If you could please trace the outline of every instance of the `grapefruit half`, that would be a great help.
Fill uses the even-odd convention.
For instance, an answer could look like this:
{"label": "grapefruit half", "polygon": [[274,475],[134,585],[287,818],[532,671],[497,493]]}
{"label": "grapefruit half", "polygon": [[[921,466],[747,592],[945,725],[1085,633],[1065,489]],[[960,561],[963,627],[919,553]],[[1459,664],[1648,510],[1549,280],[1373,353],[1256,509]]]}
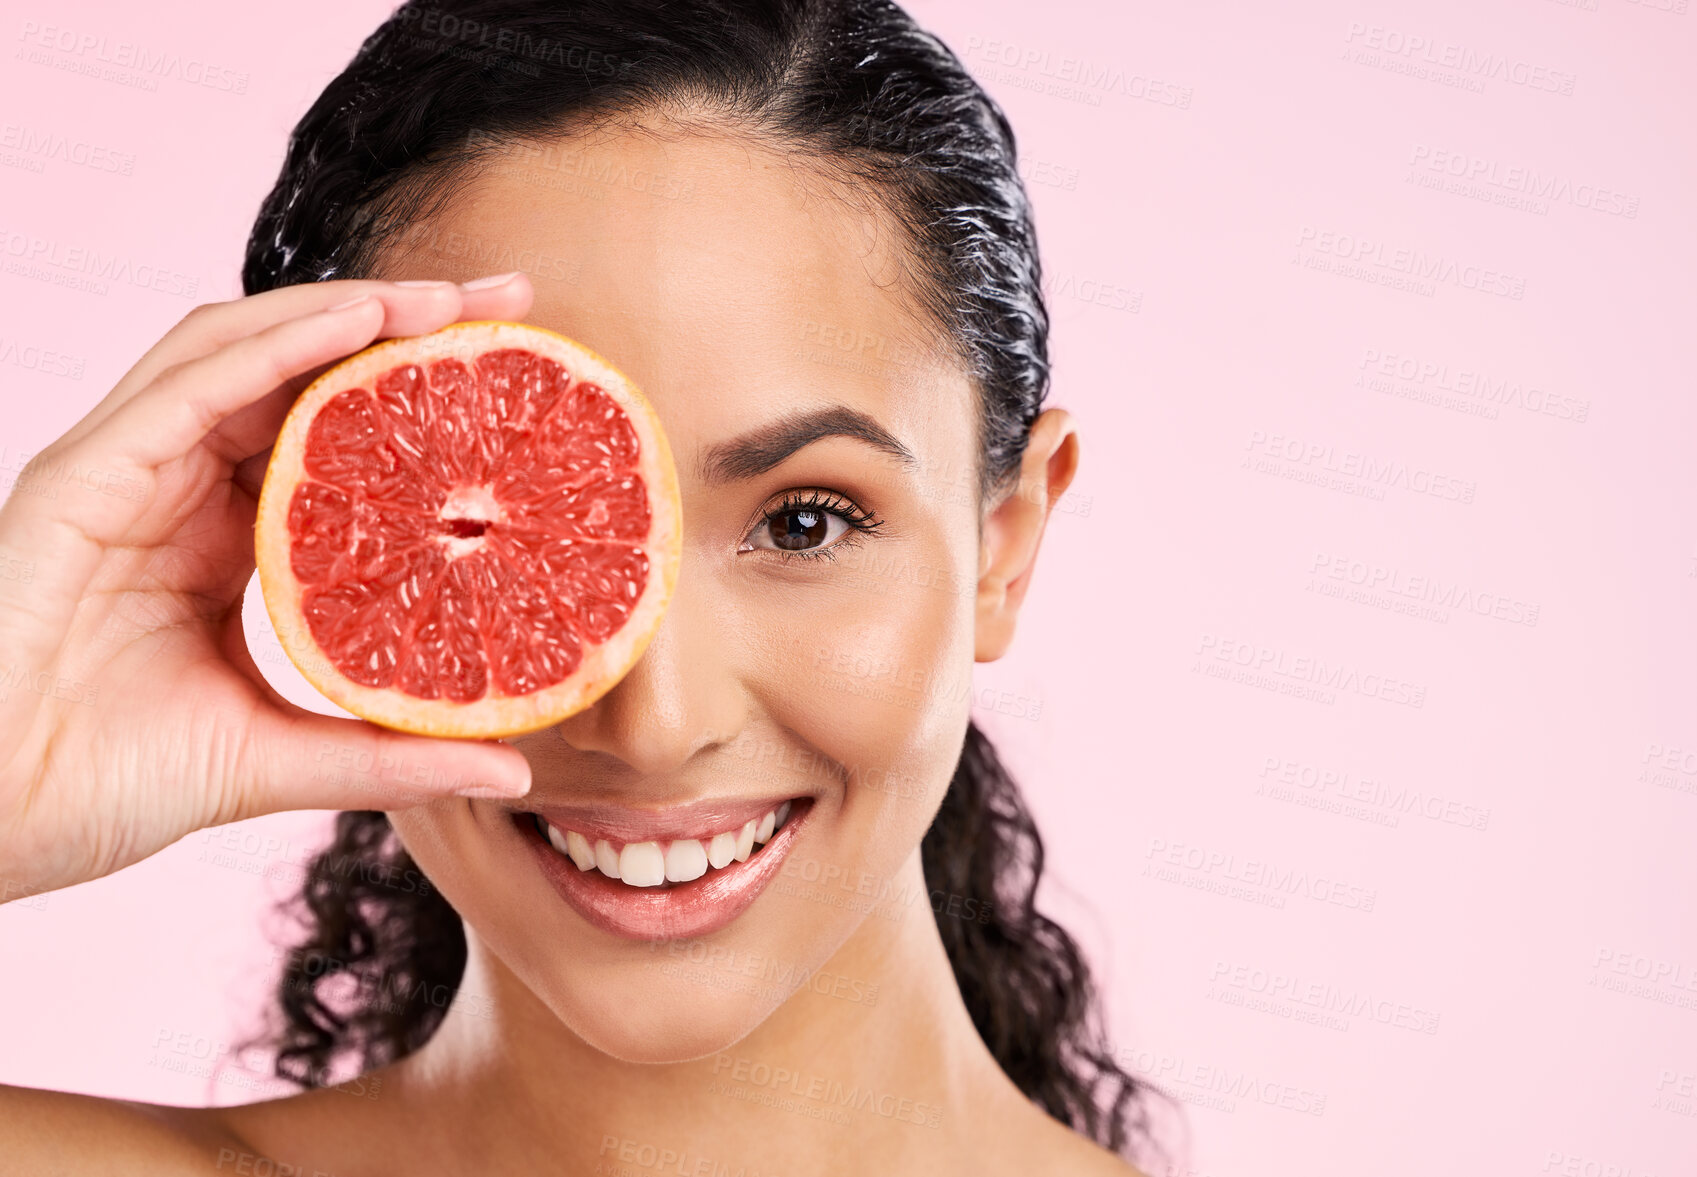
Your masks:
{"label": "grapefruit half", "polygon": [[436,736],[495,738],[545,728],[590,705],[620,680],[646,649],[675,586],[681,550],[681,507],[673,458],[658,418],[641,392],[600,355],[561,335],[527,324],[485,321],[456,323],[431,334],[379,342],[325,372],[297,399],[278,436],[263,484],[255,527],[256,561],[266,607],[284,650],[314,688],[353,714],[394,729]]}

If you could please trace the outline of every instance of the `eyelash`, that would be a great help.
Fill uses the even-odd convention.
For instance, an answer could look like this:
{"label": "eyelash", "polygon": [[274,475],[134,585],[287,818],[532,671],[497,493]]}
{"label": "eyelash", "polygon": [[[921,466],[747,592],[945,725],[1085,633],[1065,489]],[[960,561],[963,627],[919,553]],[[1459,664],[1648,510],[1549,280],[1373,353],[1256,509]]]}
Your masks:
{"label": "eyelash", "polygon": [[773,518],[792,511],[819,510],[840,517],[850,529],[830,545],[809,549],[768,549],[784,559],[835,559],[837,549],[858,544],[863,536],[874,534],[885,525],[885,521],[872,513],[863,511],[850,500],[833,492],[808,490],[804,499],[801,492],[791,491],[777,504],[762,513],[760,526],[769,525]]}

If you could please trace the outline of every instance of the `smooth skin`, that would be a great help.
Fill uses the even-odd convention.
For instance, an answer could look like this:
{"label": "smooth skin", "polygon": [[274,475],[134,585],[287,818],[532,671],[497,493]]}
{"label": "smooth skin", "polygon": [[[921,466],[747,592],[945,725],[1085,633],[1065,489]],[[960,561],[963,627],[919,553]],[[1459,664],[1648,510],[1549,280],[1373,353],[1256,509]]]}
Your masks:
{"label": "smooth skin", "polygon": [[[1013,492],[990,505],[977,502],[975,393],[920,312],[899,231],[875,206],[794,156],[710,123],[657,119],[550,146],[573,165],[540,168],[535,150],[497,158],[435,219],[390,248],[372,281],[322,282],[196,309],[42,458],[136,478],[147,492],[131,499],[65,485],[56,497],[16,491],[0,511],[0,555],[34,563],[34,580],[0,582],[0,661],[100,688],[93,704],[16,691],[0,709],[0,872],[9,898],[101,877],[203,827],[294,808],[385,808],[418,865],[466,919],[470,960],[459,998],[424,1049],[354,1084],[234,1108],[184,1109],[0,1087],[0,1158],[60,1160],[63,1172],[222,1172],[242,1156],[343,1177],[397,1173],[638,1172],[669,1150],[678,1163],[752,1174],[1135,1173],[1040,1111],[1004,1076],[970,1024],[931,909],[924,882],[917,846],[941,800],[970,711],[970,667],[1009,648],[1050,511],[1076,472],[1077,428],[1064,409],[1038,417]],[[431,740],[302,712],[271,692],[245,650],[239,606],[253,569],[250,529],[267,450],[293,397],[330,364],[375,340],[482,318],[525,319],[580,340],[617,363],[651,398],[677,456],[685,522],[684,561],[671,607],[641,661],[596,705],[553,728],[498,744]],[[535,867],[511,817],[529,802],[662,808],[710,797],[771,796],[775,790],[815,802],[780,881],[720,933],[686,944],[636,944],[595,929],[557,898]],[[854,437],[822,437],[747,478],[710,478],[709,453],[774,421],[833,405],[870,416],[912,453],[907,464]],[[791,491],[823,490],[885,521],[869,536],[833,529],[834,559],[798,559],[762,545],[763,523]],[[468,794],[422,796],[411,781],[315,773],[326,745],[373,753],[352,763],[439,765],[435,779],[484,782]],[[521,257],[525,272],[469,290],[482,256]],[[872,1089],[875,1104],[833,1119],[835,1092]],[[677,178],[672,197],[618,180],[643,173]]]}

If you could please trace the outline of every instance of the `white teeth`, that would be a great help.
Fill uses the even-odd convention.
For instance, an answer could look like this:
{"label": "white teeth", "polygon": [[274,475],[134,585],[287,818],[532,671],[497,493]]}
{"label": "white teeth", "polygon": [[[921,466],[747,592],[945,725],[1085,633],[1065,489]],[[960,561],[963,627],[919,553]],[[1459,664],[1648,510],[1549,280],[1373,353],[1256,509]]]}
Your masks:
{"label": "white teeth", "polygon": [[601,873],[613,879],[617,879],[621,877],[619,866],[620,856],[605,839],[597,841],[594,845],[595,864]]}
{"label": "white teeth", "polygon": [[672,882],[687,882],[698,878],[706,873],[709,863],[706,849],[700,841],[695,839],[674,840],[666,849],[664,857],[664,872],[666,880]]}
{"label": "white teeth", "polygon": [[605,839],[591,840],[581,832],[560,829],[537,816],[535,823],[554,850],[574,863],[581,872],[597,869],[604,875],[636,887],[657,887],[666,882],[685,883],[701,878],[710,869],[722,869],[734,862],[746,862],[758,846],[768,843],[792,813],[793,803],[786,801],[757,819],[748,821],[735,831],[723,831],[704,839],[680,839],[665,843],[650,841],[627,844],[621,848]]}
{"label": "white teeth", "polygon": [[650,841],[625,845],[619,856],[619,877],[629,885],[640,887],[658,886],[665,881],[666,875],[665,857],[658,842]]}
{"label": "white teeth", "polygon": [[575,831],[568,831],[566,835],[567,852],[580,871],[587,871],[594,868],[596,864],[595,850],[583,835]]}
{"label": "white teeth", "polygon": [[546,826],[547,837],[554,849],[563,855],[569,855],[568,843],[566,837],[556,828],[550,824]]}

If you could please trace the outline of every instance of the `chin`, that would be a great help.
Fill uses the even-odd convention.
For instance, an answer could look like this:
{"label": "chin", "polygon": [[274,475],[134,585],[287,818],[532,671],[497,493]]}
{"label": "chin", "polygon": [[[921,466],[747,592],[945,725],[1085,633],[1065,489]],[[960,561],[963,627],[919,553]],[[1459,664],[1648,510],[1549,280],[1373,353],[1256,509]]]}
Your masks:
{"label": "chin", "polygon": [[[867,919],[875,900],[853,901],[870,880],[904,879],[945,782],[931,799],[849,798],[840,793],[787,793],[649,809],[564,804],[555,795],[505,804],[481,801],[392,813],[391,818],[415,860],[465,920],[474,961],[484,955],[481,983],[507,988],[508,975],[528,992],[501,993],[499,1001],[547,1036],[546,1018],[603,1055],[633,1063],[682,1063],[726,1051],[748,1036],[822,969]],[[903,900],[929,914],[921,883],[904,885]]]}
{"label": "chin", "polygon": [[709,991],[689,978],[655,973],[640,974],[626,983],[573,982],[570,994],[562,989],[538,994],[567,1030],[597,1052],[628,1063],[649,1064],[685,1063],[728,1051],[768,1019],[783,997],[760,998],[731,991]]}

